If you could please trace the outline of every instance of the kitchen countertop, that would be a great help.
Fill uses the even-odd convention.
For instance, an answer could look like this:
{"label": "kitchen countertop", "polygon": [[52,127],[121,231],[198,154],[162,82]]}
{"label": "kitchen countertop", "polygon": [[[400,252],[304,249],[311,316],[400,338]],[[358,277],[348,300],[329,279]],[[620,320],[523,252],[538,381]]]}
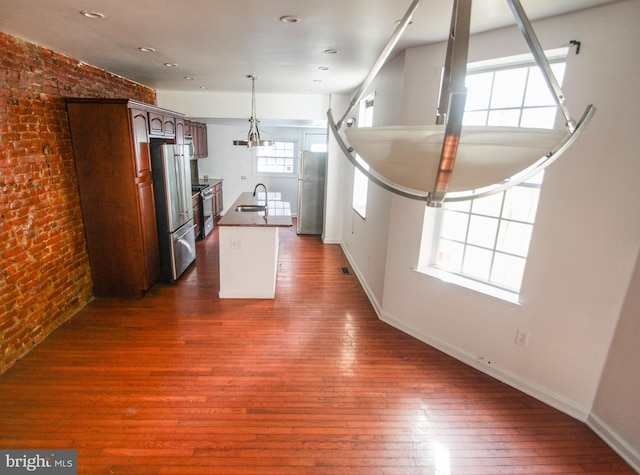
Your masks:
{"label": "kitchen countertop", "polygon": [[[238,212],[234,209],[239,205],[264,205],[264,199],[260,200],[260,192],[258,198],[253,197],[253,193],[249,192],[243,192],[238,198],[228,209],[224,216],[217,222],[218,226],[260,227],[288,227],[292,226],[291,212],[289,202],[274,200],[268,200],[268,212],[265,220],[265,212]],[[261,197],[264,198],[264,192]],[[271,197],[271,192],[268,196]]]}

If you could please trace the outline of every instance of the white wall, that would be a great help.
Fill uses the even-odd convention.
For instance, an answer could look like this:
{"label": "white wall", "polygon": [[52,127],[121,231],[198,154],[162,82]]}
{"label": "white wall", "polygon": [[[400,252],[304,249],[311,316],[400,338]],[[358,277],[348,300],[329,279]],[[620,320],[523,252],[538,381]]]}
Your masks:
{"label": "white wall", "polygon": [[[369,207],[368,214],[381,212],[382,218],[368,220],[366,228],[344,226],[342,241],[366,280],[365,285],[373,288],[382,319],[480,369],[584,421],[591,410],[640,246],[640,121],[638,114],[640,91],[635,84],[640,74],[640,29],[636,28],[640,13],[640,2],[631,0],[534,23],[544,49],[566,46],[573,39],[583,42],[579,56],[571,52],[563,88],[574,116],[579,116],[590,101],[598,108],[595,118],[575,145],[547,170],[519,305],[511,304],[428,277],[413,270],[417,264],[422,223],[425,210],[424,204],[393,195],[389,206]],[[414,48],[406,52],[402,120],[406,124],[433,123],[445,44]],[[473,36],[468,60],[472,61],[529,52],[516,27]],[[618,386],[606,393],[616,392],[628,406],[637,405],[638,392],[627,393],[620,377],[605,380]],[[366,253],[375,238],[383,235],[388,242],[385,264],[369,262],[384,255]],[[527,349],[514,343],[518,328],[531,333]],[[380,276],[370,276],[368,268],[384,269],[382,294],[377,290]],[[638,426],[632,438],[623,432],[622,439],[637,440]]]}
{"label": "white wall", "polygon": [[[251,114],[251,93],[232,93],[203,91],[197,92],[165,91],[158,90],[157,95],[157,106],[183,113],[188,117],[197,118],[234,118],[247,119]],[[256,85],[256,114],[259,119],[314,120],[325,120],[327,111],[329,107],[329,96],[314,94],[259,94],[259,81]],[[247,81],[247,90],[250,91],[250,83]]]}

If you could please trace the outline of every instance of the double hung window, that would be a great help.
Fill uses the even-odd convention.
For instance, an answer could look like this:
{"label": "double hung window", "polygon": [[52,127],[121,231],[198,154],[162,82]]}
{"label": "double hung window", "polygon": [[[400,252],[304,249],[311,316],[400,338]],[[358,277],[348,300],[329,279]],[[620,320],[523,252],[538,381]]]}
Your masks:
{"label": "double hung window", "polygon": [[[470,201],[446,203],[437,213],[435,220],[425,215],[419,270],[442,277],[467,287],[516,302],[523,277],[543,178],[542,172],[527,181],[504,192]],[[519,57],[469,65],[466,79],[467,99],[463,125],[553,128],[557,107],[540,71],[531,58]],[[554,51],[549,58],[556,78],[561,83],[564,76],[566,49]]]}

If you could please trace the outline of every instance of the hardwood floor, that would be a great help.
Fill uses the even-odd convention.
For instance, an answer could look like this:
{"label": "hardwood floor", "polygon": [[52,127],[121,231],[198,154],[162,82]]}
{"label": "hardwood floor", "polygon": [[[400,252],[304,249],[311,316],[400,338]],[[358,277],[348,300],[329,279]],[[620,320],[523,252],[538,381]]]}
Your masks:
{"label": "hardwood floor", "polygon": [[350,267],[338,245],[322,245],[318,237],[295,235],[295,227],[282,232],[276,298],[272,300],[218,300],[217,231],[198,244],[197,266],[192,266],[178,285],[156,285],[142,300],[95,300],[0,377],[0,449],[78,449],[79,474],[391,474],[633,474],[631,468],[583,424],[455,360],[379,321],[354,274],[342,274],[340,267]]}

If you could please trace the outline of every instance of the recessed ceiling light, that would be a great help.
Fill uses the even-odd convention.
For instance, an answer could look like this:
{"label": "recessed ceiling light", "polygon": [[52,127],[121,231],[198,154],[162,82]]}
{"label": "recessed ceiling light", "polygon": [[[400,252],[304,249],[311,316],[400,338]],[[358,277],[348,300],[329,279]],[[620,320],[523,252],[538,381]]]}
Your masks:
{"label": "recessed ceiling light", "polygon": [[316,79],[312,81],[314,82],[312,83],[320,84],[318,83],[322,83],[322,80]]}
{"label": "recessed ceiling light", "polygon": [[339,52],[339,50],[335,49],[327,49],[322,52],[325,54],[338,54]]}
{"label": "recessed ceiling light", "polygon": [[205,90],[209,89],[209,87],[207,86],[200,86],[200,89]]}
{"label": "recessed ceiling light", "polygon": [[324,71],[328,71],[329,69],[329,67],[325,66],[322,66],[318,67],[318,70]]}
{"label": "recessed ceiling light", "polygon": [[175,63],[165,63],[163,64],[167,67],[176,67],[179,65]]}
{"label": "recessed ceiling light", "polygon": [[148,53],[152,53],[156,51],[155,48],[149,47],[139,47],[138,49],[142,52]]}
{"label": "recessed ceiling light", "polygon": [[193,76],[185,76],[184,79],[189,80],[194,80],[197,78]]}
{"label": "recessed ceiling light", "polygon": [[93,11],[81,11],[80,13],[84,16],[91,19],[101,19],[105,18],[105,15],[101,13]]}
{"label": "recessed ceiling light", "polygon": [[287,24],[296,24],[300,22],[300,18],[296,16],[292,15],[286,15],[281,17],[280,18],[280,22]]}

